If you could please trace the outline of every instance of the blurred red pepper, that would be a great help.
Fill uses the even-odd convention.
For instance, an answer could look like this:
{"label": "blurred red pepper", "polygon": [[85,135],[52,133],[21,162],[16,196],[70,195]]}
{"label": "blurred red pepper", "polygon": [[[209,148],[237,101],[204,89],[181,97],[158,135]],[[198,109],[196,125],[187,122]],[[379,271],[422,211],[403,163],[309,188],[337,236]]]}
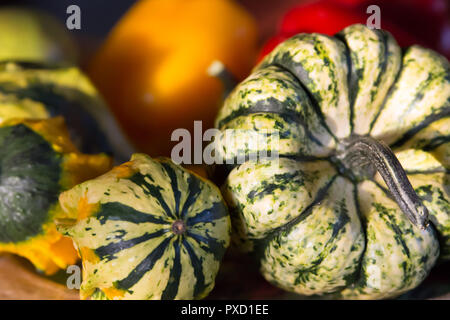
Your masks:
{"label": "blurred red pepper", "polygon": [[293,8],[285,14],[277,35],[267,41],[260,53],[259,60],[274,49],[277,44],[298,33],[305,32],[315,32],[333,35],[351,24],[360,23],[365,24],[372,13],[367,13],[367,8],[371,5],[376,5],[380,7],[381,17],[381,28],[390,31],[401,46],[406,47],[415,43],[436,50],[450,59],[450,8],[447,0],[320,0],[301,4]]}

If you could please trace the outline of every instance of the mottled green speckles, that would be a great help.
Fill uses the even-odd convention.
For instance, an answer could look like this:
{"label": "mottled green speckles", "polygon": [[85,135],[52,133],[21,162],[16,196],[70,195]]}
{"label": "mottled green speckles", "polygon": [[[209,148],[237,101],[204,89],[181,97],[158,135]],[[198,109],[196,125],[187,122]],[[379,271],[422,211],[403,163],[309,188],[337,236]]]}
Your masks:
{"label": "mottled green speckles", "polygon": [[346,28],[339,35],[346,43],[351,53],[352,72],[350,78],[350,93],[353,106],[354,120],[353,118],[354,129],[354,133],[363,135],[368,133],[372,122],[380,109],[386,95],[389,89],[393,83],[401,66],[401,51],[395,40],[390,34],[379,30],[368,30],[366,26],[357,24]]}
{"label": "mottled green speckles", "polygon": [[228,123],[224,128],[224,134],[216,137],[215,144],[218,155],[223,162],[242,163],[234,159],[247,159],[253,156],[261,158],[269,156],[273,157],[272,153],[280,155],[319,154],[326,154],[326,150],[314,142],[308,139],[307,134],[303,126],[294,121],[290,121],[282,115],[274,113],[268,114],[260,113],[250,114],[251,115],[237,117]]}
{"label": "mottled green speckles", "polygon": [[383,251],[379,250],[375,250],[375,254],[380,257],[383,257],[384,255]]}
{"label": "mottled green speckles", "polygon": [[[221,131],[234,130],[230,142],[219,138],[220,150],[234,160],[240,153],[246,156],[242,161],[224,170],[229,175],[221,189],[231,209],[234,233],[233,241],[245,251],[255,251],[260,258],[262,275],[270,282],[287,290],[309,295],[333,292],[343,298],[384,298],[396,296],[417,286],[426,276],[439,255],[439,245],[434,229],[417,230],[392,200],[379,174],[363,176],[359,185],[354,187],[346,177],[353,177],[357,171],[349,165],[345,175],[336,164],[335,156],[345,144],[343,140],[352,135],[369,135],[388,144],[395,153],[419,196],[430,211],[430,220],[438,234],[443,259],[450,257],[450,209],[449,205],[450,139],[450,67],[448,61],[430,50],[415,46],[402,50],[388,32],[370,29],[363,25],[352,25],[333,37],[317,34],[299,34],[278,45],[228,97],[219,113],[216,124]],[[250,156],[265,150],[277,152],[280,158],[261,161]],[[278,143],[265,147],[274,141],[275,133],[279,138]]]}
{"label": "mottled green speckles", "polygon": [[353,196],[353,186],[343,178],[337,178],[326,193],[325,199],[320,200],[321,205],[312,207],[308,216],[291,226],[288,230],[277,235],[270,241],[265,250],[261,265],[262,272],[268,280],[288,290],[303,294],[315,294],[325,291],[329,292],[337,290],[346,284],[346,278],[355,272],[360,258],[364,247],[364,238],[356,211]]}
{"label": "mottled green speckles", "polygon": [[[277,127],[281,128],[279,134],[282,139],[281,144],[288,144],[287,148],[280,147],[280,154],[287,154],[298,153],[316,155],[325,155],[334,147],[334,140],[323,126],[321,121],[308,96],[294,76],[287,72],[275,66],[271,66],[255,73],[238,85],[229,96],[220,111],[216,120],[216,126],[222,130],[231,129],[238,131],[250,130],[253,125],[259,131],[273,132]],[[248,138],[239,137],[240,141],[252,141]],[[299,142],[306,147],[300,148]],[[246,134],[237,132],[236,134]]]}
{"label": "mottled green speckles", "polygon": [[[347,298],[383,298],[398,295],[417,286],[426,276],[434,264],[439,255],[439,247],[437,243],[436,236],[431,227],[421,230],[415,227],[400,210],[396,204],[385,195],[384,191],[377,187],[373,182],[366,181],[358,185],[358,197],[361,210],[364,215],[367,238],[366,249],[362,259],[362,266],[360,278],[354,287],[346,288],[340,293]],[[392,244],[388,248],[387,243]]]}
{"label": "mottled green speckles", "polygon": [[[334,169],[325,161],[301,163],[291,159],[281,158],[277,161],[261,161],[257,162],[249,161],[233,170],[229,176],[224,191],[230,205],[238,208],[242,218],[245,222],[245,231],[248,238],[255,239],[262,238],[273,229],[283,225],[299,215],[315,198],[317,192],[329,182],[335,174]],[[274,211],[271,215],[267,214],[268,211]],[[291,200],[296,196],[296,202]]]}
{"label": "mottled green speckles", "polygon": [[449,63],[442,57],[430,50],[415,46],[411,46],[404,55],[402,68],[399,76],[393,88],[389,94],[384,106],[371,131],[371,135],[377,138],[381,139],[390,144],[396,143],[398,146],[402,140],[402,144],[421,128],[442,117],[441,113],[449,115],[450,109],[449,101],[450,95],[450,81],[446,80],[450,71]]}
{"label": "mottled green speckles", "polygon": [[299,34],[287,40],[281,44],[265,58],[258,68],[261,69],[271,65],[279,65],[288,70],[297,77],[302,84],[309,91],[318,107],[317,111],[325,122],[328,129],[338,138],[347,137],[350,133],[350,109],[348,93],[348,68],[346,54],[346,49],[343,43],[334,38],[318,34]]}
{"label": "mottled green speckles", "polygon": [[442,259],[446,259],[450,258],[450,201],[449,199],[450,189],[448,181],[448,174],[444,173],[436,173],[432,174],[419,174],[409,175],[410,180],[416,192],[428,209],[430,214],[430,220],[438,231],[441,247],[441,255]]}

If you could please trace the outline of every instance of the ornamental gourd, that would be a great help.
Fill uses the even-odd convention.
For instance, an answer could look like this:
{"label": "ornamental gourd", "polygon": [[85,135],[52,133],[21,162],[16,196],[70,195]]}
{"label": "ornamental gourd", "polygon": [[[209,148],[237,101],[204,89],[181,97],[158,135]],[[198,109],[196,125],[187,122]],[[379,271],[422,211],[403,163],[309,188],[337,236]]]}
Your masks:
{"label": "ornamental gourd", "polygon": [[103,152],[111,154],[120,159],[127,159],[132,152],[132,148],[127,141],[117,123],[89,79],[76,67],[52,66],[38,63],[24,62],[1,62],[0,67],[0,123],[9,119],[17,118],[36,119],[44,119],[56,116],[64,116],[72,141],[84,153],[96,153]]}
{"label": "ornamental gourd", "polygon": [[153,159],[143,154],[134,154],[130,160],[98,178],[83,183],[61,194],[60,203],[66,214],[57,219],[58,230],[73,238],[82,259],[83,267],[83,280],[80,290],[81,299],[195,299],[205,297],[213,288],[220,261],[229,244],[231,227],[227,209],[218,188],[210,182],[173,163],[168,159]]}
{"label": "ornamental gourd", "polygon": [[79,50],[70,32],[65,25],[55,17],[43,11],[24,7],[2,6],[0,9],[0,42],[2,45],[0,48],[0,61],[18,61],[58,63],[72,64],[76,64],[79,59]]}
{"label": "ornamental gourd", "polygon": [[62,212],[58,202],[59,193],[70,188],[83,181],[97,176],[107,171],[111,166],[111,158],[104,154],[88,155],[80,153],[71,142],[62,117],[57,117],[44,120],[11,120],[0,124],[0,252],[8,252],[20,255],[28,259],[40,270],[49,275],[76,262],[78,258],[71,239],[61,235],[56,229],[53,219]]}
{"label": "ornamental gourd", "polygon": [[[372,30],[362,25],[352,25],[333,37],[317,34],[299,34],[278,45],[227,98],[216,120],[216,127],[228,134],[228,139],[217,139],[219,155],[230,162],[244,155],[247,161],[239,165],[226,166],[223,191],[230,208],[236,231],[236,243],[258,255],[262,274],[267,280],[284,289],[306,295],[332,293],[341,298],[383,298],[396,296],[417,286],[427,275],[440,255],[442,259],[450,258],[450,215],[449,192],[450,147],[450,67],[447,59],[432,51],[415,45],[402,51],[390,34],[381,30]],[[250,157],[262,152],[262,147],[278,157]]]}

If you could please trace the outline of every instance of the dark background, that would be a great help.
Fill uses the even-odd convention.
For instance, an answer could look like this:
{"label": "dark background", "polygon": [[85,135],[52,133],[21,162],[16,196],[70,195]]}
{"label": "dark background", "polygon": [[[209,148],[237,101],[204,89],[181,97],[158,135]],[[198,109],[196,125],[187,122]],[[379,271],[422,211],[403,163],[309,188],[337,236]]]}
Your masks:
{"label": "dark background", "polygon": [[[137,0],[6,0],[2,1],[0,0],[0,4],[4,6],[27,6],[44,10],[58,18],[64,25],[69,14],[66,13],[67,7],[73,4],[79,5],[81,12],[81,30],[70,30],[81,46],[82,56],[85,60],[92,54],[114,25]],[[284,13],[293,5],[305,2],[305,0],[235,0],[247,9],[255,18],[258,24],[261,43],[277,32],[277,27]]]}
{"label": "dark background", "polygon": [[[137,0],[9,0],[0,2],[3,5],[31,6],[43,9],[56,16],[64,23],[67,17],[66,11],[67,7],[73,4],[79,5],[82,13],[82,29],[74,32],[100,37],[103,37],[126,11]],[[295,4],[298,4],[306,1],[302,0],[236,0],[240,3],[255,16],[261,28],[262,38],[265,38],[274,31],[278,21],[281,17],[282,13]]]}

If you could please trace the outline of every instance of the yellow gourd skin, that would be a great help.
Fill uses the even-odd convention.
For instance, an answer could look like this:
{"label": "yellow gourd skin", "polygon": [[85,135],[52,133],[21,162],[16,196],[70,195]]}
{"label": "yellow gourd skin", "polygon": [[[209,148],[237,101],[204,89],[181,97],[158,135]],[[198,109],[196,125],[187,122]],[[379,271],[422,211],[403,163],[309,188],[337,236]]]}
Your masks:
{"label": "yellow gourd skin", "polygon": [[[112,159],[104,154],[89,155],[80,153],[71,141],[62,116],[43,120],[34,120],[14,119],[1,123],[0,128],[23,128],[24,133],[29,130],[43,138],[50,146],[54,153],[52,157],[56,157],[60,163],[59,167],[61,171],[59,175],[59,181],[55,181],[61,192],[70,188],[84,181],[95,177],[109,170],[112,165]],[[78,255],[70,238],[62,236],[57,230],[53,220],[63,212],[59,204],[57,200],[50,205],[40,228],[40,233],[32,232],[22,241],[0,241],[0,252],[6,252],[19,255],[29,260],[39,270],[48,275],[54,274],[60,269],[65,269],[68,265],[75,264],[78,259]],[[4,221],[0,221],[0,228],[16,228],[16,226],[8,225],[18,214],[4,209],[8,205],[2,205],[2,214],[8,217],[1,216]],[[33,192],[27,189],[21,191],[19,186],[18,190],[12,189],[2,194],[20,197],[22,193]],[[40,207],[41,203],[37,201],[21,214],[32,218],[34,212],[34,207]],[[39,170],[45,170],[42,164],[29,162],[30,167],[36,166],[36,172],[42,175],[49,175],[50,173],[43,172],[39,173]],[[44,198],[57,198],[57,194],[44,194],[38,200]],[[26,163],[26,152],[17,158],[19,162]],[[3,182],[2,188],[9,188],[10,184]],[[42,185],[38,185],[37,190],[44,190]],[[17,179],[24,179],[18,172]],[[22,219],[19,213],[18,219]]]}
{"label": "yellow gourd skin", "polygon": [[178,128],[193,130],[193,120],[203,120],[203,129],[213,126],[214,117],[223,97],[223,87],[220,81],[207,73],[208,67],[216,60],[221,61],[237,79],[243,79],[249,72],[255,61],[257,42],[256,24],[251,16],[235,2],[228,0],[146,0],[137,2],[115,27],[90,65],[89,73],[94,82],[106,99],[123,127],[138,149],[151,155],[163,155],[170,156],[171,144],[171,133]]}

